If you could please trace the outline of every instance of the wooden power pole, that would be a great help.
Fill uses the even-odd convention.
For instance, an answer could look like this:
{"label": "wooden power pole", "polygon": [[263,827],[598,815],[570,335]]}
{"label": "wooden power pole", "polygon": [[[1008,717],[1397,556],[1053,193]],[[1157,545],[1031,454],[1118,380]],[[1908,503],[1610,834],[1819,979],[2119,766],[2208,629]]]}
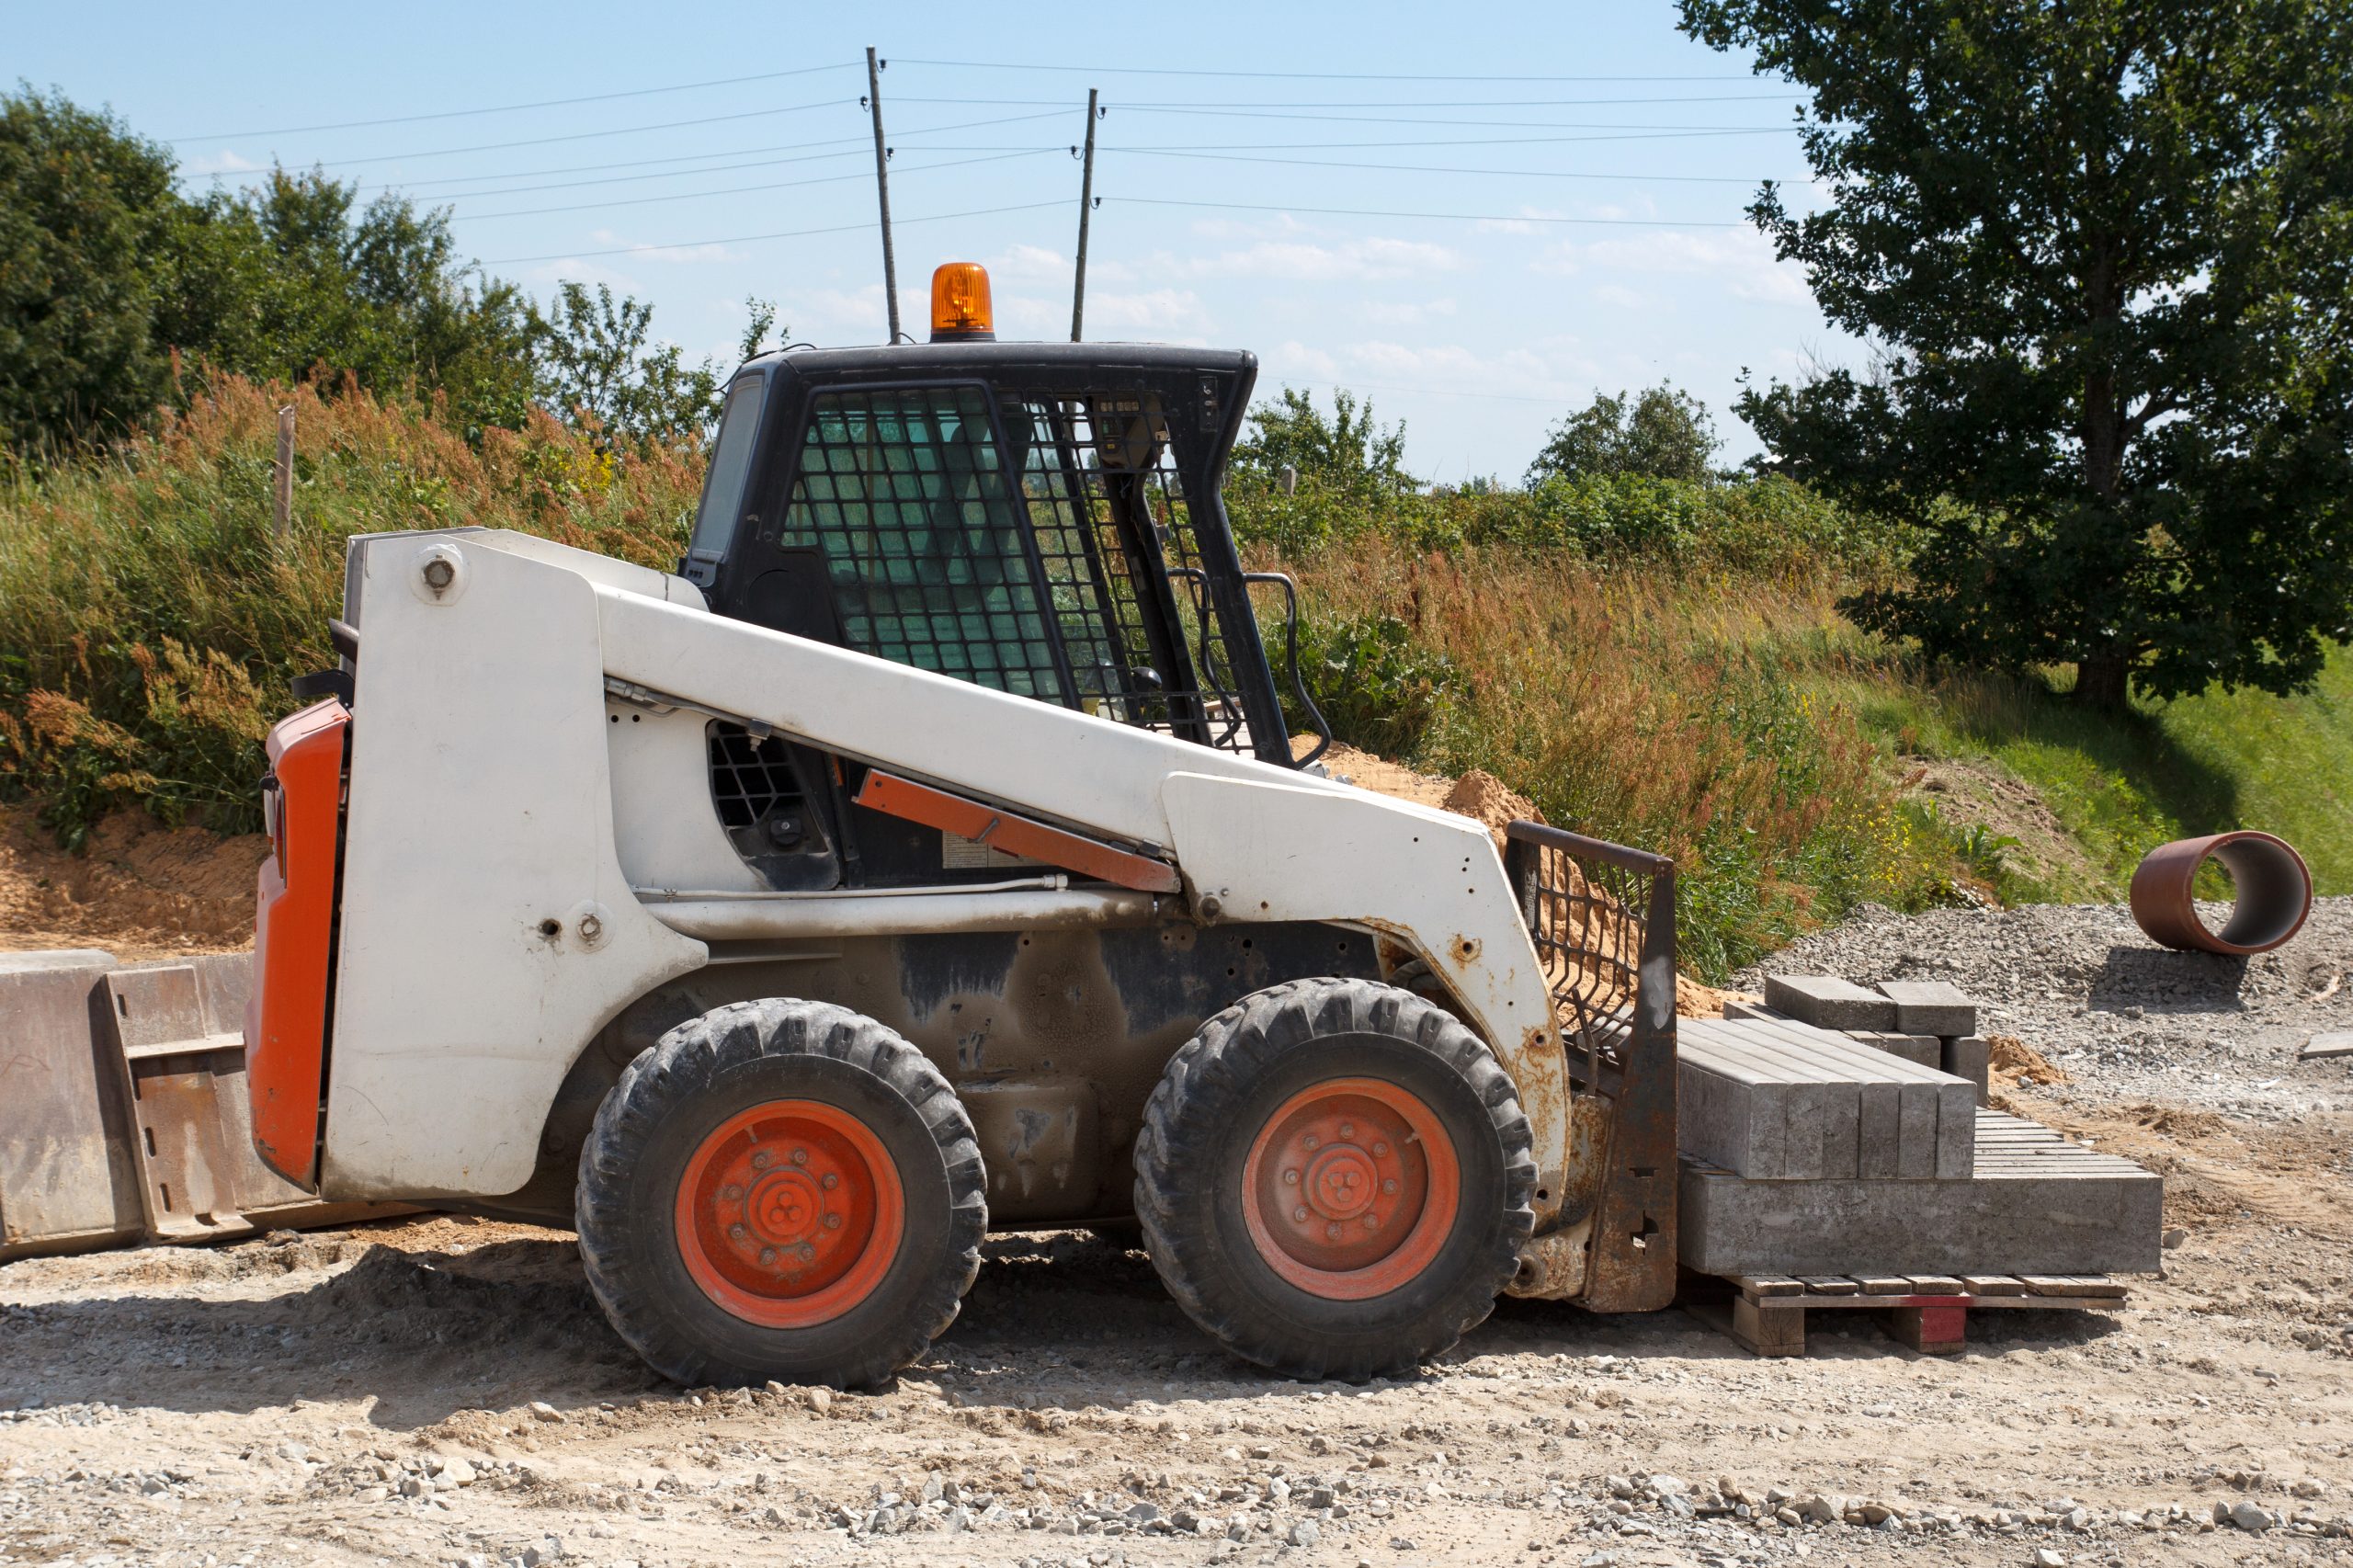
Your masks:
{"label": "wooden power pole", "polygon": [[887,181],[887,152],[880,98],[879,77],[880,65],[874,47],[866,50],[870,84],[868,100],[871,110],[890,344],[896,344],[902,335],[895,277]]}
{"label": "wooden power pole", "polygon": [[1096,147],[1096,129],[1098,117],[1098,89],[1089,88],[1082,176],[1082,199],[1076,247],[1073,316],[1070,339],[1074,343],[1082,340],[1084,301],[1091,209],[1093,205],[1092,176]]}

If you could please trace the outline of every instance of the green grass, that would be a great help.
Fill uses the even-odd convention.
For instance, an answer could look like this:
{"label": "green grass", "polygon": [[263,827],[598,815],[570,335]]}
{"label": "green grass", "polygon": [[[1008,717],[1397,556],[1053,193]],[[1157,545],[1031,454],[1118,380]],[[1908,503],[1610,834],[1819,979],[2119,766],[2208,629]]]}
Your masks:
{"label": "green grass", "polygon": [[[2117,898],[2140,855],[2163,839],[2236,825],[2268,828],[2303,850],[2323,892],[2353,892],[2353,653],[2337,653],[2313,695],[2217,694],[2105,716],[2078,709],[2047,679],[1939,675],[1840,618],[1837,597],[1873,566],[1867,533],[1789,485],[1706,489],[1643,487],[1427,498],[1358,523],[1314,511],[1317,542],[1285,552],[1296,517],[1250,513],[1277,501],[1243,495],[1238,510],[1253,556],[1298,573],[1308,622],[1302,651],[1347,739],[1437,770],[1490,769],[1565,826],[1674,855],[1681,869],[1683,954],[1691,971],[1717,978],[1868,900],[1916,909],[1974,881],[2010,898]],[[112,455],[48,472],[0,473],[0,798],[31,799],[67,843],[122,806],[229,830],[251,828],[265,726],[290,708],[290,678],[329,661],[324,624],[338,605],[344,540],[352,532],[474,522],[525,529],[643,563],[675,559],[696,496],[699,455],[653,449],[611,455],[545,419],[470,443],[430,406],[260,388],[230,378],[153,433]],[[2065,874],[2029,883],[1995,839],[1903,790],[1919,757],[1968,759],[2030,784],[2074,842]],[[276,408],[290,394],[300,406],[295,530],[274,540],[267,503]]]}
{"label": "green grass", "polygon": [[2082,709],[2067,695],[2068,675],[1923,676],[1898,658],[1867,658],[1818,678],[1852,706],[1874,738],[1891,754],[1991,762],[2033,789],[2090,861],[2097,877],[2052,886],[2005,885],[2009,898],[2116,899],[2147,850],[2170,839],[2242,827],[2259,828],[2283,836],[2305,857],[2320,893],[2353,892],[2353,651],[2334,650],[2316,691],[2289,699],[2252,691],[2210,693],[2169,702],[2141,699],[2125,713],[2101,713]]}

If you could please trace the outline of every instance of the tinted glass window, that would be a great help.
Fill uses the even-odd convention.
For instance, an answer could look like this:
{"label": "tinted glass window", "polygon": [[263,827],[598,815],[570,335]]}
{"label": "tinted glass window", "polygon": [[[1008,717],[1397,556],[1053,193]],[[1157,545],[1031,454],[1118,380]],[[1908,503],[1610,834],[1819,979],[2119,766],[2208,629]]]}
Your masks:
{"label": "tinted glass window", "polygon": [[697,551],[724,552],[741,509],[765,393],[765,380],[757,375],[742,378],[730,388],[720,430],[689,548]]}
{"label": "tinted glass window", "polygon": [[846,643],[858,651],[1014,693],[1068,704],[1074,700],[1022,530],[1017,502],[991,425],[988,396],[977,387],[825,392],[814,397],[779,543],[823,551]]}

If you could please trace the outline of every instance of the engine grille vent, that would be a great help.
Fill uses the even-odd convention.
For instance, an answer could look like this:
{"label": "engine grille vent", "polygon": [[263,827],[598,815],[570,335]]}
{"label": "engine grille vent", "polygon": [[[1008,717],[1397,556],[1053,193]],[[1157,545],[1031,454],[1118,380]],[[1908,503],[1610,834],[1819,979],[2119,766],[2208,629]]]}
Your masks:
{"label": "engine grille vent", "polygon": [[773,735],[756,740],[739,725],[717,722],[710,726],[708,742],[712,798],[722,825],[731,829],[754,827],[779,805],[798,804],[799,791],[783,741]]}

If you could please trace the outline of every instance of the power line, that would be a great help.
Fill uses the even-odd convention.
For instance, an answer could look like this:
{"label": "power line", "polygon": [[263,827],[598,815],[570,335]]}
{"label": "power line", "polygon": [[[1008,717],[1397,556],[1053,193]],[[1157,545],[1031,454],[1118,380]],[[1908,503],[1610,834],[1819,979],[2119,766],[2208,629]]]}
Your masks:
{"label": "power line", "polygon": [[856,98],[834,98],[801,104],[667,122],[484,144],[341,159],[335,166],[346,167],[360,165],[535,146],[683,128],[855,104]]}
{"label": "power line", "polygon": [[1572,83],[1591,82],[1724,82],[1754,80],[1752,76],[1729,74],[1640,74],[1509,75],[1483,73],[1465,74],[1245,71],[1096,65],[1063,65],[1020,62],[959,61],[899,57],[902,64],[960,68],[1078,73],[1099,75],[1120,74],[1241,79],[1295,80]]}
{"label": "power line", "polygon": [[1774,131],[1790,130],[1790,126],[1742,127],[1640,124],[1629,125],[1613,122],[1564,122],[1427,118],[1405,116],[1309,114],[1288,111],[1237,109],[1148,108],[1142,106],[1118,106],[1131,112],[1151,112],[1219,118],[1243,118],[1297,121],[1514,129],[1655,131]]}
{"label": "power line", "polygon": [[[1780,102],[1810,96],[1802,93],[1780,93],[1594,98],[1432,100],[1404,102],[1396,100],[1209,101],[1177,102],[1121,99],[1106,107],[1125,109],[1186,109],[1440,108],[1597,107],[1658,104]],[[1063,100],[901,97],[894,102],[974,105],[1032,106],[1063,104]]]}
{"label": "power line", "polygon": [[[824,227],[690,241],[634,245],[597,251],[572,251],[538,256],[491,259],[481,264],[486,266],[507,266],[546,261],[572,260],[686,249],[869,230],[873,226],[870,221]],[[894,225],[947,221],[1067,206],[1063,199],[934,215],[919,218],[893,218]]]}
{"label": "power line", "polygon": [[[1584,171],[1549,171],[1501,169],[1253,156],[1157,148],[1105,146],[1099,151],[1225,162],[1389,172],[1404,172],[1623,182],[1696,183],[1755,186],[1767,182],[1762,178],[1612,173]],[[1799,176],[1780,183],[1793,183],[1812,176]]]}
{"label": "power line", "polygon": [[1748,225],[1735,222],[1555,217],[1367,210],[1282,204],[1256,204],[1126,197],[1110,199],[1135,204],[1236,210],[1289,212],[1385,218],[1425,219],[1465,222],[1680,228],[1744,228]]}
{"label": "power line", "polygon": [[294,134],[421,122],[562,107],[789,78],[852,66],[852,62],[836,62],[824,65],[665,86],[621,91],[533,102],[350,121],[191,135],[163,139],[168,143],[270,135]]}
{"label": "power line", "polygon": [[[604,170],[645,168],[656,165],[704,162],[710,159],[734,157],[751,158],[757,154],[853,144],[863,148],[869,140],[863,135],[720,152],[522,171],[510,170],[473,176],[431,176],[422,183],[429,187]],[[918,136],[1058,118],[1052,113],[1040,113],[914,128],[905,134]],[[355,186],[359,194],[397,188],[421,196],[416,181],[390,180]],[[536,189],[564,188],[564,183],[540,186],[506,187],[494,191],[452,191],[438,193],[453,199],[467,195],[515,194]],[[673,174],[719,172],[727,168],[763,166],[759,161],[699,169],[671,170],[627,178],[659,178]],[[228,174],[267,175],[270,170],[256,169],[179,176],[180,181],[220,179]],[[381,160],[349,160],[314,165],[328,169],[346,167],[347,163]],[[620,183],[619,179],[565,182],[571,185]],[[767,164],[801,161],[792,159],[771,159]],[[980,149],[996,151],[1014,149]]]}
{"label": "power line", "polygon": [[[475,222],[523,216],[592,210],[694,199],[702,198],[783,189],[870,178],[865,171],[849,174],[608,201],[570,204],[485,213],[460,215],[467,222]],[[1064,151],[1059,146],[995,153],[921,165],[894,167],[894,176]]]}

